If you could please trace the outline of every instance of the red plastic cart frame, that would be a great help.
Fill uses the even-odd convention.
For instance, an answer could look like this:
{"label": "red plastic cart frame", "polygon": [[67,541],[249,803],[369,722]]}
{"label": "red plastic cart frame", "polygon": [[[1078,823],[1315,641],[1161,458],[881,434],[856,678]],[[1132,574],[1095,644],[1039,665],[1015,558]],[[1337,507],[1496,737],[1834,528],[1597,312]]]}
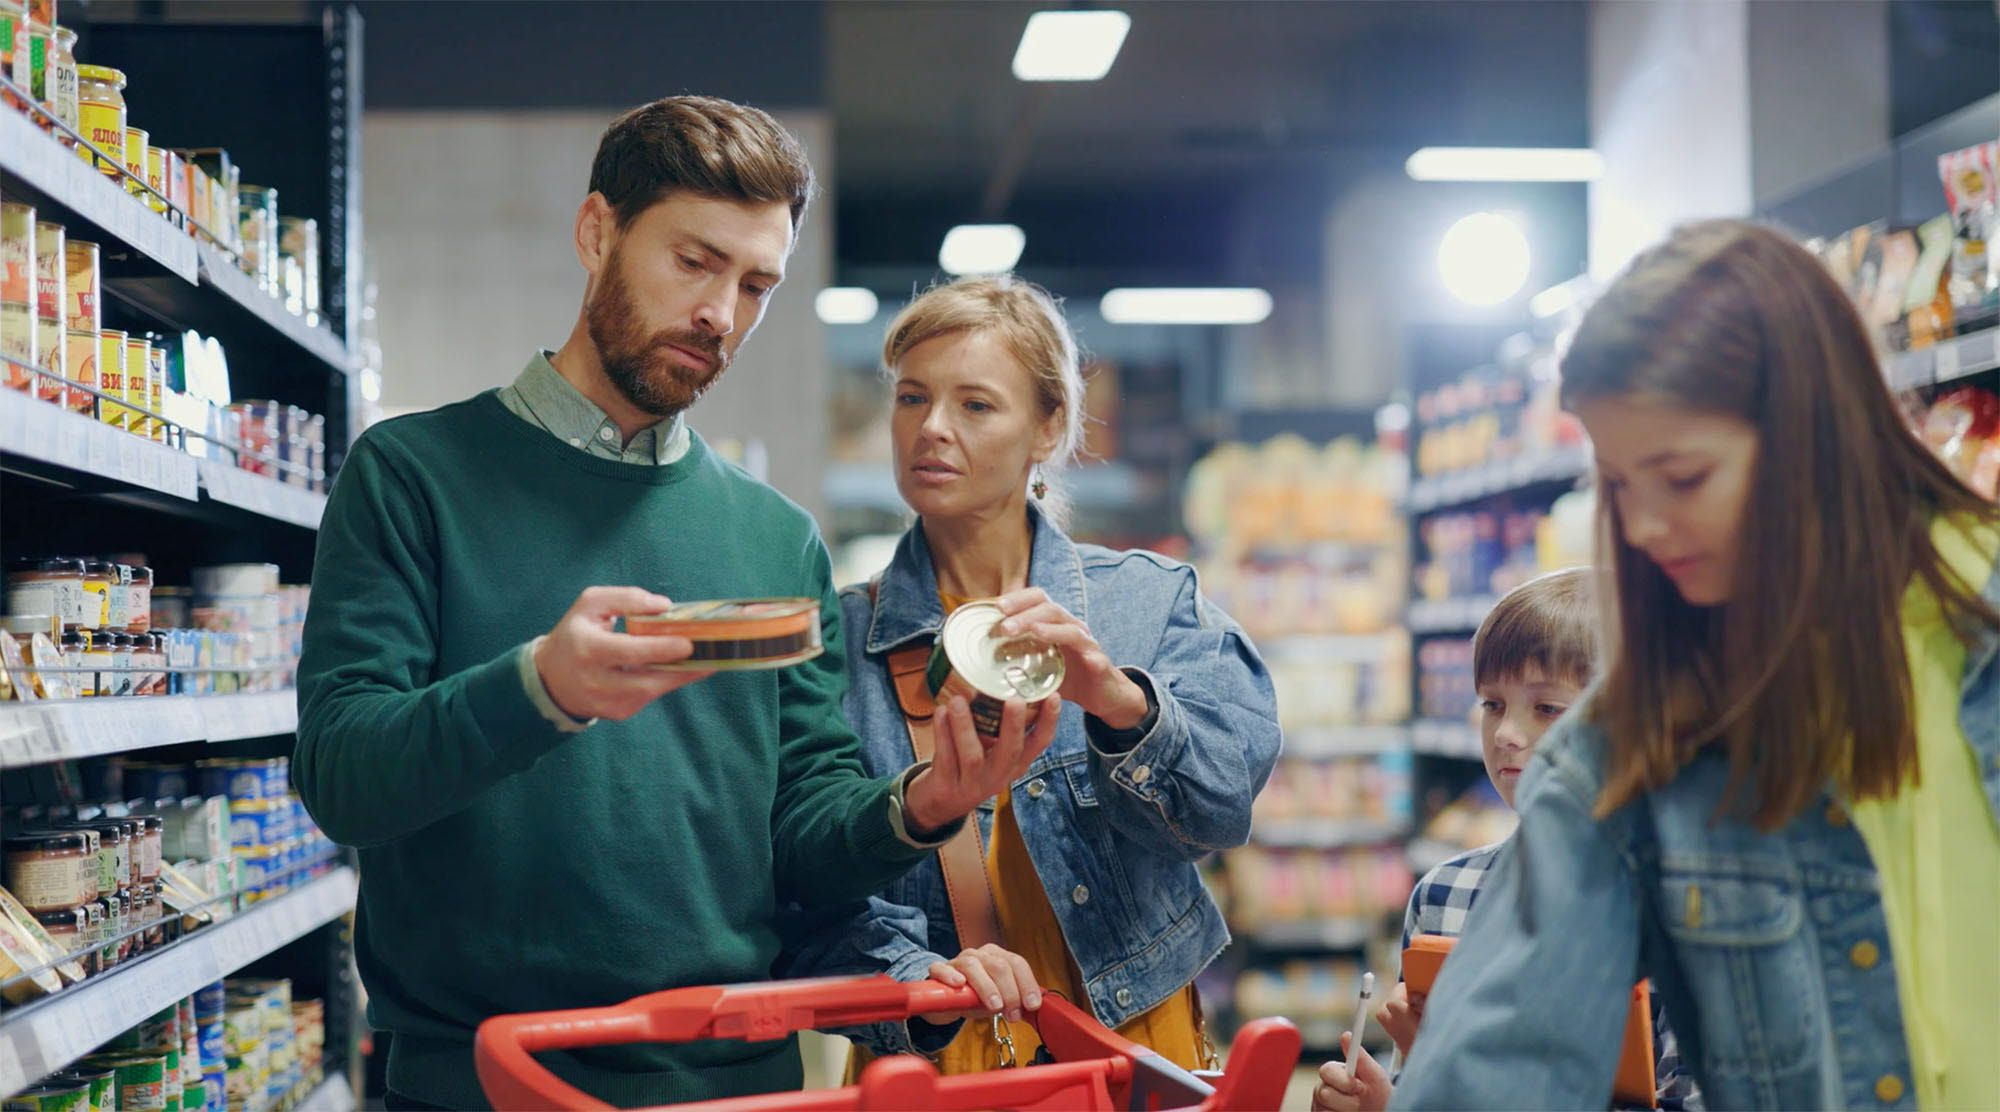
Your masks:
{"label": "red plastic cart frame", "polygon": [[[871,1064],[855,1086],[833,1090],[775,1093],[678,1107],[709,1112],[848,1112],[852,1110],[928,1110],[1017,1109],[1029,1112],[1197,1109],[1207,1112],[1258,1112],[1278,1108],[1300,1053],[1300,1035],[1287,1019],[1257,1019],[1238,1032],[1227,1068],[1213,1086],[1114,1033],[1059,996],[1049,995],[1031,1019],[1055,1063],[944,1078],[923,1058],[890,1055]],[[802,1030],[852,1026],[976,1008],[974,991],[930,982],[902,983],[880,976],[667,990],[609,1007],[492,1018],[479,1028],[474,1056],[484,1092],[500,1112],[607,1109],[612,1107],[562,1081],[531,1056],[542,1051],[645,1042],[673,1043],[719,1039],[771,1042]]]}

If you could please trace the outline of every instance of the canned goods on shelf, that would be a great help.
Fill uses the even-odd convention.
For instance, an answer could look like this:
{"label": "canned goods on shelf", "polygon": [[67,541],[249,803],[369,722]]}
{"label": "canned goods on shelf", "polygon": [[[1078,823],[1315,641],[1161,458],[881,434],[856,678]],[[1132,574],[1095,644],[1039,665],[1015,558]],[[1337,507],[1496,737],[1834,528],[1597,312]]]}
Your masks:
{"label": "canned goods on shelf", "polygon": [[976,730],[985,737],[998,737],[1005,701],[1016,698],[1032,705],[1056,694],[1066,673],[1062,653],[1050,645],[1027,638],[1003,638],[994,629],[1005,616],[995,602],[985,601],[965,604],[956,609],[943,625],[926,672],[926,683],[935,700],[958,696],[967,699]]}
{"label": "canned goods on shelf", "polygon": [[813,659],[823,651],[818,601],[804,598],[713,600],[679,603],[658,614],[624,616],[621,624],[625,633],[642,636],[678,636],[691,640],[694,653],[682,663],[653,666],[662,671],[758,670],[787,667]]}

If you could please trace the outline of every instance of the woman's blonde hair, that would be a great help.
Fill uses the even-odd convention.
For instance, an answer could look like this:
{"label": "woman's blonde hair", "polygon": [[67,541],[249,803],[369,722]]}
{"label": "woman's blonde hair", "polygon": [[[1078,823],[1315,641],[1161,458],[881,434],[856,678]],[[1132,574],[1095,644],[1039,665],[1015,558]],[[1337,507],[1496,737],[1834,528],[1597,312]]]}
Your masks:
{"label": "woman's blonde hair", "polygon": [[1011,275],[962,278],[927,290],[902,310],[886,331],[882,358],[885,369],[892,371],[916,346],[937,337],[966,332],[985,332],[997,337],[1014,360],[1028,371],[1042,418],[1059,417],[1061,432],[1055,451],[1041,466],[1049,480],[1075,458],[1081,444],[1084,419],[1084,387],[1077,344],[1060,307],[1060,302],[1043,287]]}

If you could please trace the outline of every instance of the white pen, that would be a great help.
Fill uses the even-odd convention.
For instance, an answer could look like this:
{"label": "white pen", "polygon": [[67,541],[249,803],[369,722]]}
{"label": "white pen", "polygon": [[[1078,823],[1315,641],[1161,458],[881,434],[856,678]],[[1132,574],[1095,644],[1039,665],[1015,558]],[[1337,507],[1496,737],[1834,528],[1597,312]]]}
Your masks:
{"label": "white pen", "polygon": [[1347,1058],[1351,1075],[1353,1071],[1353,1064],[1362,1050],[1362,1042],[1375,980],[1372,971],[1363,974],[1355,1021],[1351,1028],[1352,1038]]}

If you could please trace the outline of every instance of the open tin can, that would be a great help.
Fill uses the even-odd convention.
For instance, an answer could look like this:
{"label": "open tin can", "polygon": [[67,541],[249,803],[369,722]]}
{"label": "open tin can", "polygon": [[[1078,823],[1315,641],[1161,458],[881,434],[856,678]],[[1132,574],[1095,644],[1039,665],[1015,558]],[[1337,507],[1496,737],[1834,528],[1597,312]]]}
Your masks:
{"label": "open tin can", "polygon": [[619,623],[623,633],[647,636],[680,636],[693,642],[693,654],[683,662],[652,666],[661,671],[739,671],[778,669],[809,661],[823,652],[819,602],[806,598],[712,600],[677,603],[659,614],[625,616]]}
{"label": "open tin can", "polygon": [[999,736],[1005,701],[1015,697],[1031,705],[1056,695],[1065,677],[1064,657],[1054,646],[1026,637],[1001,637],[994,628],[1006,617],[996,602],[982,601],[959,606],[945,622],[931,655],[926,677],[929,690],[939,703],[954,695],[966,698],[977,732],[989,739]]}

